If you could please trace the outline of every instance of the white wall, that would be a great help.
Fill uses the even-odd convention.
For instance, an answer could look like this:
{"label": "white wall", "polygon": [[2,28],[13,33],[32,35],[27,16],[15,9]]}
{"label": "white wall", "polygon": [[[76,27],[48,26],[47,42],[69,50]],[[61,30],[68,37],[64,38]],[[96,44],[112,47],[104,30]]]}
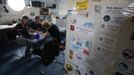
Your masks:
{"label": "white wall", "polygon": [[[31,18],[34,18],[34,16],[31,16],[30,13],[35,13],[35,17],[37,14],[38,16],[40,12],[39,8],[26,8],[22,11],[21,12],[17,12],[13,10],[7,5],[6,6],[9,11],[9,13],[6,13],[4,10],[2,5],[0,5],[0,14],[2,17],[0,19],[0,24],[7,24],[12,22],[12,19],[17,20],[23,16],[24,15],[26,15]],[[48,5],[51,6],[52,4],[56,4],[58,0],[30,0],[33,1],[40,1],[44,2]],[[50,9],[50,12],[55,12],[53,13],[57,14],[57,10],[55,9]]]}
{"label": "white wall", "polygon": [[66,15],[68,10],[73,9],[74,5],[75,7],[75,2],[78,0],[59,0],[59,12],[58,10],[59,15]]}
{"label": "white wall", "polygon": [[2,7],[2,4],[0,7],[1,7],[1,11],[0,12],[1,16],[0,20],[0,24],[8,24],[12,23],[12,21],[13,19],[17,21],[19,20],[17,19],[19,19],[24,15],[28,16],[30,18],[34,18],[34,16],[32,16],[31,17],[30,12],[35,13],[35,16],[38,16],[40,11],[39,8],[24,8],[24,10],[19,12],[12,10],[7,4],[6,6],[9,11],[9,13],[6,13]]}
{"label": "white wall", "polygon": [[[6,6],[9,11],[9,13],[7,13],[3,10],[5,9],[3,8],[1,8],[0,15],[1,13],[0,24],[4,24],[10,22],[11,22],[12,19],[19,19],[19,17],[23,14],[23,10],[22,12],[18,12],[14,11],[7,5]],[[2,7],[2,5],[0,6]]]}
{"label": "white wall", "polygon": [[[2,6],[0,6],[0,11],[1,9],[0,13],[2,16],[0,19],[0,24],[7,24],[13,21],[12,20],[12,19],[19,20],[17,19],[21,18],[21,16],[26,15],[30,17],[31,18],[33,18],[33,16],[30,16],[30,12],[33,13],[35,13],[35,15],[39,15],[39,8],[26,8],[22,11],[21,12],[17,12],[13,10],[7,5],[6,4],[7,9],[8,7],[9,13],[4,12],[4,8],[3,10]],[[73,8],[75,6],[75,2],[78,0],[41,0],[39,1],[43,1],[50,5],[54,4],[55,3],[59,4],[56,6],[58,8],[54,9],[50,9],[50,12],[54,12],[55,15],[59,15],[62,16],[66,15],[68,10]],[[56,22],[56,21],[53,22],[57,23]],[[35,0],[31,0],[33,1]],[[54,16],[53,19],[54,20]]]}
{"label": "white wall", "polygon": [[68,4],[67,6],[67,0],[60,0],[59,5],[59,15],[66,15],[67,11],[68,7],[67,9]]}

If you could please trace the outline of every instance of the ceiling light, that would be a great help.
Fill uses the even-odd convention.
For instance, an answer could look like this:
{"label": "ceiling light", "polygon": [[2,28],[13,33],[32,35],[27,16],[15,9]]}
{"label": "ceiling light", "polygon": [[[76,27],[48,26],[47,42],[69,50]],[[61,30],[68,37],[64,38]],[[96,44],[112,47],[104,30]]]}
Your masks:
{"label": "ceiling light", "polygon": [[16,11],[21,11],[25,8],[25,4],[24,0],[7,0],[7,2],[11,9],[15,10]]}

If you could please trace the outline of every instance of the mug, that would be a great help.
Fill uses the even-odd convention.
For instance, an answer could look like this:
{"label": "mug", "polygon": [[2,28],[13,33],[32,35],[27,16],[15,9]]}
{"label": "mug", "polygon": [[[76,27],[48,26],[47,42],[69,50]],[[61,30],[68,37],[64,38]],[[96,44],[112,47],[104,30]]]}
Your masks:
{"label": "mug", "polygon": [[35,39],[39,39],[40,37],[40,35],[38,31],[36,34],[35,32]]}

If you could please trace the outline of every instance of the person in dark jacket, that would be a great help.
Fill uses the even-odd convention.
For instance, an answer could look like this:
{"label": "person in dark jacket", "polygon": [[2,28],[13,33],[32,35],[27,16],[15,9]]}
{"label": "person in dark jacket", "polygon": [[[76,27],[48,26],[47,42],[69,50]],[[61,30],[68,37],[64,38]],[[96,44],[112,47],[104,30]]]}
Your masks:
{"label": "person in dark jacket", "polygon": [[41,57],[41,60],[45,67],[46,67],[50,64],[52,63],[55,58],[56,55],[57,57],[58,46],[57,42],[55,42],[57,41],[52,38],[47,38],[44,44],[44,45],[43,49],[37,49],[32,52]]}
{"label": "person in dark jacket", "polygon": [[26,38],[31,38],[31,37],[28,33],[28,31],[30,31],[29,27],[27,26],[29,26],[28,23],[29,18],[27,16],[23,16],[20,23],[18,23],[18,24],[15,28],[17,32],[18,35],[21,35],[25,37]]}
{"label": "person in dark jacket", "polygon": [[46,19],[43,23],[43,25],[45,29],[45,31],[46,31],[48,35],[52,36],[54,40],[55,39],[59,44],[61,41],[60,37],[60,33],[59,29],[55,24],[51,23],[49,23]]}
{"label": "person in dark jacket", "polygon": [[30,19],[26,16],[23,16],[20,23],[18,23],[18,26],[17,24],[16,29],[19,29],[24,31],[28,31],[28,19]]}
{"label": "person in dark jacket", "polygon": [[42,26],[40,22],[40,18],[41,17],[37,16],[35,17],[35,21],[30,24],[29,27],[32,27],[30,28],[36,31],[42,31]]}
{"label": "person in dark jacket", "polygon": [[[57,45],[57,47],[60,47],[61,41],[59,28],[54,24],[52,23],[50,23],[46,20],[42,22],[44,23],[42,24],[44,27],[46,31],[46,33],[47,35],[52,37],[55,41]],[[57,56],[59,54],[59,50],[57,50],[56,52]]]}
{"label": "person in dark jacket", "polygon": [[[29,18],[27,16],[23,16],[20,23],[15,27],[16,29],[17,34],[20,35],[21,35],[26,38],[30,38],[33,37],[28,34],[29,29],[28,24],[28,22]],[[25,56],[30,56],[30,48],[29,50],[30,44],[27,43],[26,51],[25,52]]]}

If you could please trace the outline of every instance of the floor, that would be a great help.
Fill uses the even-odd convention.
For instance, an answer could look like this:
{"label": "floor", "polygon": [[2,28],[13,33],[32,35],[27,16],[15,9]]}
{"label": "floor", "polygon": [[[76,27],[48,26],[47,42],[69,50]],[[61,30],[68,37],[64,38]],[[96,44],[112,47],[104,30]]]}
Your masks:
{"label": "floor", "polygon": [[1,45],[0,50],[0,75],[64,75],[63,73],[64,57],[64,53],[62,50],[57,58],[56,56],[56,59],[58,63],[54,63],[55,61],[52,63],[51,63],[46,69],[43,65],[38,58],[39,57],[33,56],[30,57],[32,58],[28,57],[23,57],[24,55],[24,51],[26,47],[25,46],[25,42],[21,41],[22,40],[17,40],[16,43],[9,43],[5,45],[3,45],[5,44]]}

